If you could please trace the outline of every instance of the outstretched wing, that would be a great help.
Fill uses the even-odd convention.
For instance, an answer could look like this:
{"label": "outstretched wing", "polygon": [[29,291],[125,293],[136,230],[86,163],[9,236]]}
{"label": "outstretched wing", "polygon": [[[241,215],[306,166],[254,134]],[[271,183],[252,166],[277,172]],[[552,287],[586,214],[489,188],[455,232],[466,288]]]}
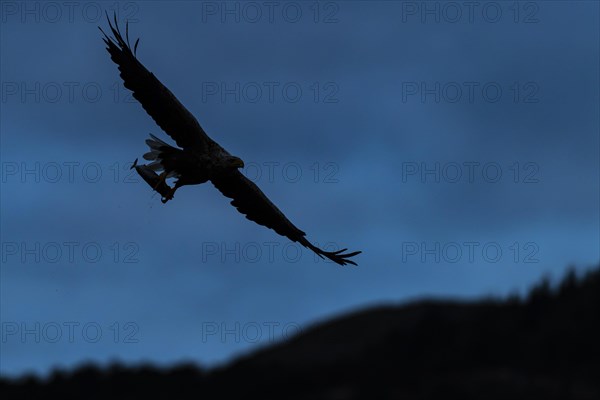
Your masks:
{"label": "outstretched wing", "polygon": [[115,27],[106,16],[114,37],[110,37],[99,27],[104,36],[103,40],[106,44],[112,60],[117,64],[125,87],[133,92],[133,97],[138,100],[146,111],[163,130],[176,141],[177,145],[183,148],[195,148],[204,152],[212,141],[207,135],[194,117],[162,83],[136,59],[136,51],[139,39],[135,42],[133,52],[129,44],[128,31],[128,24],[126,24],[125,41],[119,29],[115,13],[114,19]]}
{"label": "outstretched wing", "polygon": [[305,238],[306,234],[291,223],[287,218],[266,196],[256,185],[237,170],[230,174],[220,176],[210,180],[220,192],[227,197],[233,199],[231,203],[239,212],[243,214],[250,220],[274,230],[280,235],[288,238],[294,242],[298,242],[305,247],[309,248],[322,258],[325,257],[341,265],[349,264],[356,265],[358,264],[348,259],[362,252],[342,253],[348,249],[344,249],[333,252],[324,251],[313,245]]}

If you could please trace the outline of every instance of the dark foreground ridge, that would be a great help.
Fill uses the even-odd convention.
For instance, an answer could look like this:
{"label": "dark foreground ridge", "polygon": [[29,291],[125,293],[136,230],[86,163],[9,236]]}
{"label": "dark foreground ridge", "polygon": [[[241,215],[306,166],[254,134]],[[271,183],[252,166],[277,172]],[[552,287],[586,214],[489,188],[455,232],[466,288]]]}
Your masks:
{"label": "dark foreground ridge", "polygon": [[288,341],[255,353],[219,370],[203,370],[190,365],[164,370],[146,366],[134,368],[115,365],[107,370],[86,365],[70,373],[56,372],[45,382],[32,377],[14,380],[0,379],[2,398],[112,399],[117,398],[176,398],[377,399],[512,399],[600,399],[600,271],[599,267],[578,280],[571,271],[556,288],[544,281],[531,290],[526,299],[489,300],[467,303],[439,301],[422,301],[406,305],[366,310],[319,325]]}

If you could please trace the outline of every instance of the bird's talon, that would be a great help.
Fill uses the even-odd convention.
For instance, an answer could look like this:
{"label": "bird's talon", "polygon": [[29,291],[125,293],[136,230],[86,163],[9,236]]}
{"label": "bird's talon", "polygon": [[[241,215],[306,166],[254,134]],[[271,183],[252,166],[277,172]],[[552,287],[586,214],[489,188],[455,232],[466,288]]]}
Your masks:
{"label": "bird's talon", "polygon": [[161,202],[164,204],[168,202],[169,200],[173,199],[176,189],[175,187],[173,188],[169,188],[169,190],[166,196],[162,197]]}

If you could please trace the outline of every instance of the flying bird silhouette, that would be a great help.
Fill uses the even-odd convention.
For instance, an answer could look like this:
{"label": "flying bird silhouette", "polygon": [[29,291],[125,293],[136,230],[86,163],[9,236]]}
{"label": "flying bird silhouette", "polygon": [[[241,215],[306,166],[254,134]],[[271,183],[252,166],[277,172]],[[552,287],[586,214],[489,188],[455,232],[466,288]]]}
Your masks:
{"label": "flying bird silhouette", "polygon": [[[316,247],[305,238],[306,234],[289,221],[286,217],[253,182],[246,178],[238,169],[245,166],[240,158],[233,156],[208,136],[194,117],[162,83],[137,60],[136,53],[139,37],[136,41],[132,50],[129,43],[128,24],[126,22],[125,40],[120,32],[115,12],[113,26],[107,14],[108,23],[114,37],[109,36],[99,27],[111,58],[117,65],[126,88],[132,91],[133,95],[161,129],[174,139],[179,148],[174,147],[153,135],[146,142],[151,150],[142,157],[152,162],[146,165],[138,165],[136,159],[133,166],[142,178],[155,190],[161,194],[163,204],[172,199],[176,190],[181,186],[200,184],[210,181],[225,196],[232,199],[231,204],[248,219],[273,230],[277,233],[312,250],[322,258],[325,257],[340,265],[358,265],[350,258],[362,252],[344,253],[347,249],[330,252]],[[166,178],[177,178],[172,189],[166,182]]]}

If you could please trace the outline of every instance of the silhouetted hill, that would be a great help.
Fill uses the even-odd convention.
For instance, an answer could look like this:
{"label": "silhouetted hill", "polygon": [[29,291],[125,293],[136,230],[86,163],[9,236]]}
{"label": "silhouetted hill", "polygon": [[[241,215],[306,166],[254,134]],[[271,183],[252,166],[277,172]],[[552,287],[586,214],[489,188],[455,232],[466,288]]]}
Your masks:
{"label": "silhouetted hill", "polygon": [[288,341],[254,353],[220,369],[206,371],[190,365],[163,370],[150,367],[128,368],[116,365],[106,371],[91,366],[80,368],[69,374],[55,373],[48,382],[31,378],[16,381],[0,380],[3,399],[50,397],[63,399],[76,398],[92,399],[157,397],[172,398],[234,398],[246,397],[288,399],[491,399],[599,399],[600,392],[600,267],[578,280],[571,271],[558,287],[551,288],[547,280],[533,288],[526,299],[486,300],[476,302],[422,301],[395,307],[384,307],[362,311],[321,324]]}

